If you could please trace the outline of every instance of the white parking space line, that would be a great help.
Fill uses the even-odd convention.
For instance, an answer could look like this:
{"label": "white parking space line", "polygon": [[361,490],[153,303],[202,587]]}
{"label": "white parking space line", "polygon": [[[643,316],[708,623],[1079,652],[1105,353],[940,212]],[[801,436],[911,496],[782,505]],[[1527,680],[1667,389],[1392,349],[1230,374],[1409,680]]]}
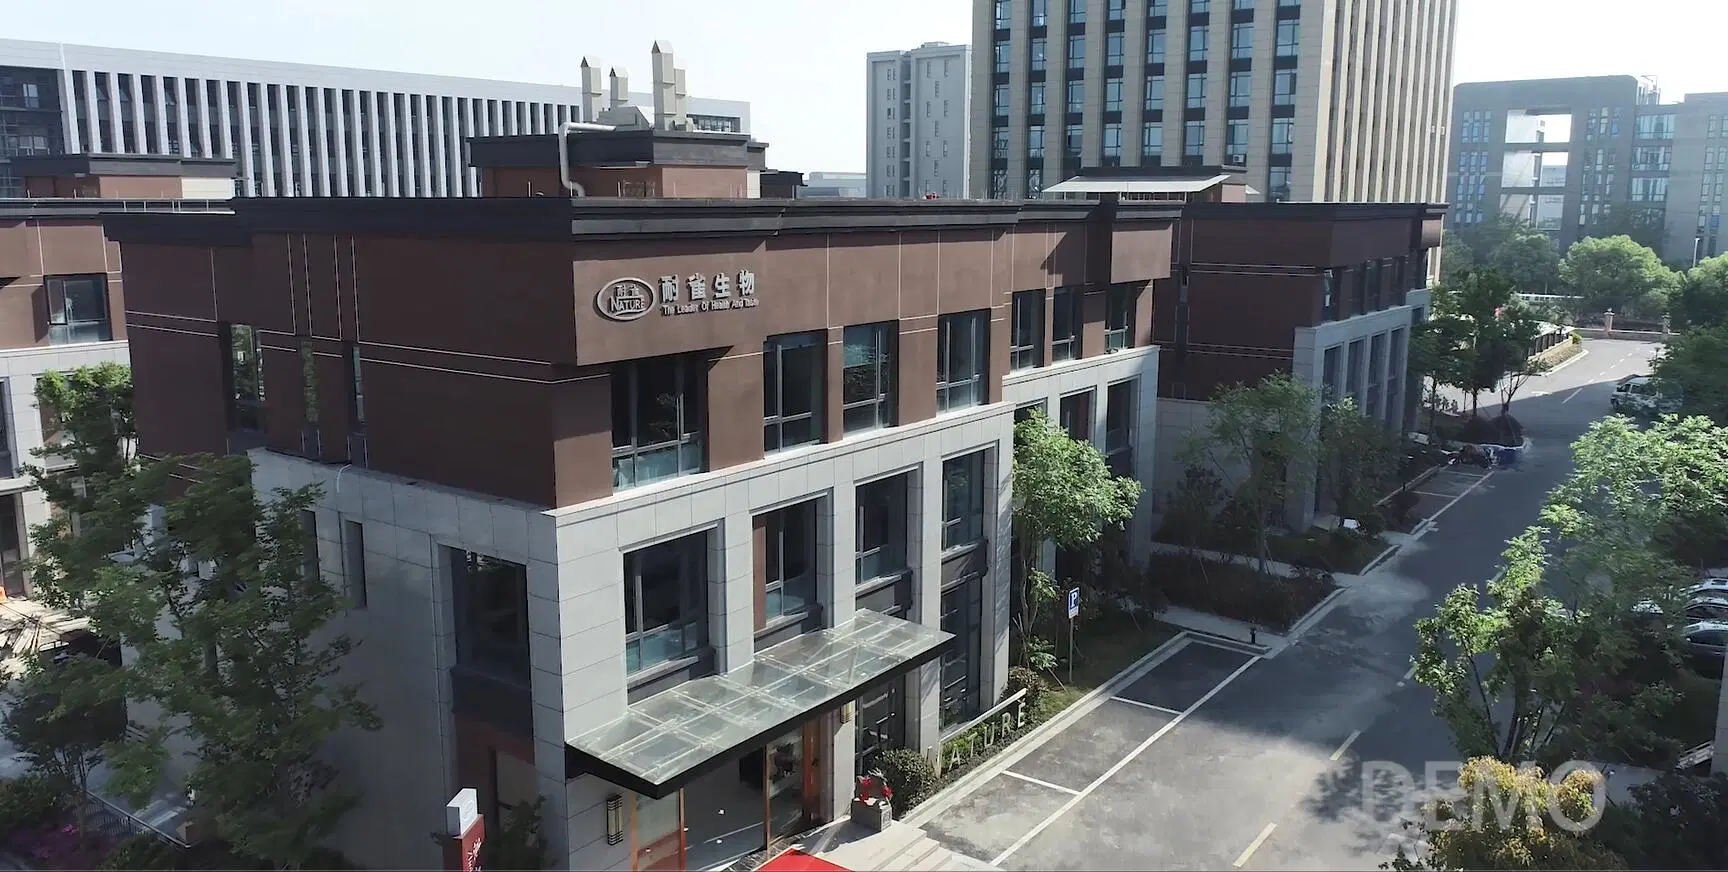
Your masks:
{"label": "white parking space line", "polygon": [[1439,493],[1428,491],[1417,490],[1412,492],[1422,496],[1426,496],[1449,499],[1457,495],[1456,494],[1446,493]]}
{"label": "white parking space line", "polygon": [[1114,696],[1110,698],[1115,701],[1139,707],[1162,713],[1178,716],[1182,715],[1181,711],[1151,704],[1120,696]]}
{"label": "white parking space line", "polygon": [[1342,758],[1349,748],[1361,735],[1361,730],[1354,730],[1343,742],[1332,754],[1329,759],[1332,762],[1336,762]]}
{"label": "white parking space line", "polygon": [[1407,681],[1413,678],[1416,667],[1413,663],[1402,678]]}
{"label": "white parking space line", "polygon": [[1079,791],[1005,769],[1001,774],[1032,784],[1055,791],[1072,795],[1078,795]]}
{"label": "white parking space line", "polygon": [[1261,658],[1250,658],[1193,704],[1137,746],[1115,764],[1081,790],[1054,812],[1019,838],[999,855],[990,861],[990,865],[1000,867],[1006,859],[1022,848],[1101,786],[1115,776],[1141,754],[1179,725],[1191,714],[1220,692]]}
{"label": "white parking space line", "polygon": [[1584,389],[1584,387],[1579,387],[1573,391],[1564,399],[1560,402],[1563,404],[1569,403],[1573,399],[1577,397]]}
{"label": "white parking space line", "polygon": [[1246,864],[1256,850],[1262,846],[1276,828],[1276,823],[1269,823],[1244,850],[1233,863],[1233,867],[1240,868]]}

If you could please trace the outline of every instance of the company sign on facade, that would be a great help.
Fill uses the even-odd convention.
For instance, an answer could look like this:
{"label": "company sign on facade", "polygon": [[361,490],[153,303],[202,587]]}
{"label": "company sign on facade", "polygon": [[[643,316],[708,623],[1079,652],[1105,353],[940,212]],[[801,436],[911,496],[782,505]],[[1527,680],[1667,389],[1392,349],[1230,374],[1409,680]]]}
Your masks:
{"label": "company sign on facade", "polygon": [[752,270],[740,270],[734,274],[722,273],[661,276],[654,284],[639,278],[619,278],[605,285],[596,296],[595,305],[601,315],[614,321],[633,321],[658,308],[662,315],[671,316],[757,307],[756,278]]}

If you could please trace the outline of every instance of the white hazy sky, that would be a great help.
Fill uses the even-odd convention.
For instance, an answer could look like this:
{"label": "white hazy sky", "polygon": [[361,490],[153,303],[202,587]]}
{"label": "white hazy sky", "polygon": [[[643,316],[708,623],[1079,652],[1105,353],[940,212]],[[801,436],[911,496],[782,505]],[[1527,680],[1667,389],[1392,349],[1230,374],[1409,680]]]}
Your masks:
{"label": "white hazy sky", "polygon": [[[874,0],[858,4],[827,0],[301,0],[2,0],[6,37],[191,53],[576,85],[580,57],[586,53],[628,68],[639,91],[648,74],[648,50],[655,39],[668,39],[695,95],[751,101],[755,136],[770,144],[770,166],[797,170],[862,171],[865,56],[870,51],[911,48],[925,41],[968,42],[971,0]],[[1620,74],[1656,75],[1670,101],[1687,92],[1728,90],[1722,35],[1728,32],[1728,1],[1706,0],[1461,0],[1454,81]]]}

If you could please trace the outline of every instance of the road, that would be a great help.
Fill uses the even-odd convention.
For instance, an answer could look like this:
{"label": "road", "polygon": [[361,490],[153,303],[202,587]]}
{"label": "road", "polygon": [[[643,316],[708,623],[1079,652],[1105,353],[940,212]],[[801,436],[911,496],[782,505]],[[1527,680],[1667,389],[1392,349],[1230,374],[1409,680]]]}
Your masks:
{"label": "road", "polygon": [[1296,643],[1270,659],[1194,640],[1038,748],[1015,748],[968,794],[946,796],[914,817],[938,843],[1005,869],[1374,869],[1394,850],[1399,819],[1414,816],[1422,785],[1365,777],[1394,762],[1422,778],[1427,763],[1455,757],[1445,725],[1431,714],[1432,694],[1407,679],[1416,619],[1432,614],[1435,603],[1458,584],[1479,582],[1495,573],[1504,541],[1534,521],[1545,494],[1571,471],[1569,444],[1606,411],[1615,379],[1647,370],[1653,344],[1598,340],[1585,343],[1589,353],[1550,375],[1532,379],[1512,408],[1532,442],[1520,467],[1487,475],[1454,472],[1435,481],[1432,491],[1456,495],[1427,532],[1337,599],[1333,608]]}

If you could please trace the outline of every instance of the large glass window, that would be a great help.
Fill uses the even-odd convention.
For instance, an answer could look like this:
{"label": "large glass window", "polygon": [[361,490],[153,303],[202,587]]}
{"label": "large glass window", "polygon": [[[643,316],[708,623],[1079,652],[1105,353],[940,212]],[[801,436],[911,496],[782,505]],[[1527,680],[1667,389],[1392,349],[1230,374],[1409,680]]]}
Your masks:
{"label": "large glass window", "polygon": [[764,517],[766,552],[764,584],[764,613],[757,622],[760,627],[782,618],[805,614],[815,601],[816,501],[810,501],[770,513]]}
{"label": "large glass window", "polygon": [[1247,160],[1248,120],[1244,119],[1229,119],[1226,124],[1225,163],[1230,165],[1241,166],[1245,165]]}
{"label": "large glass window", "polygon": [[1090,441],[1093,427],[1093,405],[1094,391],[1088,390],[1061,397],[1059,404],[1059,423],[1064,432],[1077,441]]}
{"label": "large glass window", "polygon": [[1206,95],[1206,75],[1202,73],[1192,73],[1187,75],[1186,82],[1185,107],[1192,109],[1199,109],[1204,108]]}
{"label": "large glass window", "polygon": [[903,682],[895,680],[865,692],[857,704],[856,754],[857,760],[855,771],[861,774],[870,773],[884,751],[904,746]]}
{"label": "large glass window", "polygon": [[227,324],[226,328],[228,352],[226,366],[230,392],[229,425],[232,429],[257,432],[264,431],[264,384],[262,378],[261,347],[255,328],[242,324]]}
{"label": "large glass window", "polygon": [[939,412],[985,403],[986,380],[988,313],[983,311],[941,316],[938,325],[937,396]]}
{"label": "large glass window", "polygon": [[1251,98],[1251,72],[1237,71],[1230,74],[1228,81],[1228,107],[1233,108],[1249,107]]}
{"label": "large glass window", "polygon": [[1104,112],[1119,112],[1123,110],[1124,82],[1119,78],[1106,79],[1105,87]]}
{"label": "large glass window", "polygon": [[701,471],[704,465],[703,424],[703,374],[695,363],[677,356],[644,359],[615,365],[612,374],[612,415],[614,486],[624,488]]}
{"label": "large glass window", "polygon": [[1207,58],[1208,27],[1203,25],[1189,27],[1187,50],[1187,60],[1191,63],[1204,62]]}
{"label": "large glass window", "polygon": [[1083,24],[1085,21],[1086,9],[1086,0],[1068,0],[1069,9],[1068,20],[1070,24]]}
{"label": "large glass window", "polygon": [[1084,101],[1084,82],[1079,80],[1069,80],[1066,85],[1065,111],[1070,114],[1075,114],[1083,111]]}
{"label": "large glass window", "polygon": [[984,452],[980,451],[945,461],[943,469],[943,510],[942,543],[944,549],[953,548],[983,539],[985,509]]}
{"label": "large glass window", "polygon": [[1276,70],[1273,77],[1273,105],[1278,106],[1294,105],[1295,100],[1296,78],[1296,70]]}
{"label": "large glass window", "polygon": [[1068,38],[1067,65],[1069,69],[1078,69],[1084,67],[1085,57],[1085,37],[1081,35],[1072,35]]}
{"label": "large glass window", "polygon": [[1106,411],[1105,453],[1107,464],[1113,473],[1119,476],[1134,477],[1135,469],[1133,453],[1137,407],[1137,382],[1132,380],[1112,384],[1107,388]]}
{"label": "large glass window", "polygon": [[1016,370],[1040,366],[1043,362],[1043,352],[1045,292],[1041,290],[1016,292],[1012,298],[1011,321],[1010,368]]}
{"label": "large glass window", "polygon": [[1271,154],[1291,155],[1293,149],[1294,133],[1294,118],[1273,118],[1272,123]]}
{"label": "large glass window", "polygon": [[908,514],[907,505],[908,491],[906,474],[862,484],[856,489],[856,532],[857,564],[856,577],[859,584],[900,574],[908,567],[906,551]]}
{"label": "large glass window", "polygon": [[1115,166],[1120,165],[1122,150],[1122,124],[1115,122],[1104,124],[1101,151],[1101,156],[1106,166]]}
{"label": "large glass window", "polygon": [[1163,131],[1161,122],[1148,122],[1143,124],[1142,141],[1142,163],[1148,165],[1157,165],[1161,159],[1162,153],[1162,137]]}
{"label": "large glass window", "polygon": [[1295,20],[1283,20],[1278,22],[1276,30],[1275,55],[1279,57],[1294,57],[1297,53],[1299,38],[1299,22]]}
{"label": "large glass window", "polygon": [[1029,48],[1030,60],[1030,69],[1034,72],[1045,71],[1047,67],[1047,37],[1034,37],[1030,42]]}
{"label": "large glass window", "polygon": [[457,614],[457,656],[459,665],[513,683],[526,685],[530,678],[527,569],[524,565],[469,551],[450,549]]}
{"label": "large glass window", "polygon": [[942,725],[949,726],[964,722],[981,710],[982,579],[976,575],[943,590],[940,604],[940,628],[956,637],[942,655],[939,702]]}
{"label": "large glass window", "polygon": [[627,672],[633,673],[693,656],[705,645],[706,608],[708,532],[702,532],[624,554],[626,639],[625,650]]}
{"label": "large glass window", "polygon": [[1149,112],[1156,111],[1162,111],[1164,107],[1165,87],[1165,78],[1161,75],[1147,76],[1144,106],[1145,111]]}
{"label": "large glass window", "polygon": [[1113,286],[1107,291],[1106,310],[1106,349],[1111,351],[1131,347],[1134,343],[1133,331],[1138,288],[1123,286]]}
{"label": "large glass window", "polygon": [[1046,96],[1045,83],[1041,82],[1030,83],[1028,102],[1028,111],[1030,115],[1041,116],[1046,113]]}
{"label": "large glass window", "polygon": [[825,335],[821,333],[803,333],[771,337],[763,344],[763,367],[765,451],[772,451],[823,441]]}
{"label": "large glass window", "polygon": [[1166,60],[1166,51],[1167,31],[1163,29],[1156,29],[1149,32],[1148,37],[1148,64],[1164,64]]}
{"label": "large glass window", "polygon": [[1188,158],[1202,158],[1204,151],[1205,129],[1205,121],[1189,121],[1184,123],[1184,156]]}
{"label": "large glass window", "polygon": [[1268,169],[1268,200],[1275,202],[1283,202],[1291,199],[1291,168],[1284,166],[1273,166]]}
{"label": "large glass window", "polygon": [[1106,34],[1106,66],[1119,66],[1123,64],[1124,58],[1124,35],[1118,32]]}
{"label": "large glass window", "polygon": [[48,314],[48,337],[50,344],[57,345],[107,341],[112,339],[106,277],[101,275],[51,276],[44,279]]}
{"label": "large glass window", "polygon": [[1254,32],[1254,25],[1250,22],[1232,24],[1231,39],[1231,59],[1250,59],[1252,55]]}
{"label": "large glass window", "polygon": [[894,425],[897,417],[895,407],[897,325],[893,322],[846,327],[844,333],[844,367],[842,381],[844,431],[850,433]]}
{"label": "large glass window", "polygon": [[1051,322],[1052,326],[1051,361],[1056,362],[1077,359],[1081,355],[1080,338],[1082,319],[1082,291],[1077,288],[1058,288],[1053,292]]}

